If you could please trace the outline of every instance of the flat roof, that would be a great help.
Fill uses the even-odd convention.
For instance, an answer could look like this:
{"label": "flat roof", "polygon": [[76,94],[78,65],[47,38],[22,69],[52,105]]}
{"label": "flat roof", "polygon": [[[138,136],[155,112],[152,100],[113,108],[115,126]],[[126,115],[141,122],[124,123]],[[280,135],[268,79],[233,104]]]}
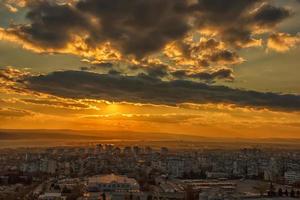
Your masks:
{"label": "flat roof", "polygon": [[132,178],[128,178],[127,176],[124,176],[112,174],[107,174],[109,175],[104,175],[89,177],[88,179],[88,183],[99,184],[107,184],[116,183],[123,184],[127,183],[133,185],[138,185],[137,181],[136,180]]}

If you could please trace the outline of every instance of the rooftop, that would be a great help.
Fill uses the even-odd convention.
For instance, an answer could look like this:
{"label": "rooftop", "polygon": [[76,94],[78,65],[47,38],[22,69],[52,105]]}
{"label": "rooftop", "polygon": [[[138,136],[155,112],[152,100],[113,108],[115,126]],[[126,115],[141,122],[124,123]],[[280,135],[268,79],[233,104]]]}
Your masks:
{"label": "rooftop", "polygon": [[117,183],[122,184],[126,183],[134,185],[136,185],[138,184],[136,180],[132,178],[128,178],[127,176],[124,176],[112,174],[108,174],[108,175],[95,176],[88,178],[88,182],[89,184],[93,183],[100,184],[106,184]]}

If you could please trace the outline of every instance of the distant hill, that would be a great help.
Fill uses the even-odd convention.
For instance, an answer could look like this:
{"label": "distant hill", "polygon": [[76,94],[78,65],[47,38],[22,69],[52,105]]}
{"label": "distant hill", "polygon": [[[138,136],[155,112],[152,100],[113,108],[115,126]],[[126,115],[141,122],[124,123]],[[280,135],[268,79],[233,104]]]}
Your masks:
{"label": "distant hill", "polygon": [[62,131],[58,131],[54,130],[55,131],[45,130],[0,130],[0,140],[22,140],[27,139],[25,140],[45,139],[53,140],[60,139],[70,139],[74,140],[79,139],[101,139],[101,137],[85,135],[74,134],[70,133],[66,133]]}
{"label": "distant hill", "polygon": [[229,143],[256,143],[261,144],[265,143],[292,144],[300,144],[300,139],[286,138],[226,138],[206,137],[184,134],[160,133],[144,132],[122,131],[111,131],[97,130],[93,131],[87,130],[53,130],[45,129],[47,130],[32,129],[34,130],[26,129],[21,130],[17,129],[0,129],[0,140],[66,140],[128,140],[155,141],[180,141],[218,143],[222,142]]}
{"label": "distant hill", "polygon": [[0,140],[6,140],[35,139],[50,139],[48,140],[57,139],[62,139],[83,140],[81,139],[91,140],[95,139],[96,140],[195,140],[204,139],[204,137],[179,134],[159,133],[130,132],[128,131],[90,131],[68,130],[26,130],[0,129]]}

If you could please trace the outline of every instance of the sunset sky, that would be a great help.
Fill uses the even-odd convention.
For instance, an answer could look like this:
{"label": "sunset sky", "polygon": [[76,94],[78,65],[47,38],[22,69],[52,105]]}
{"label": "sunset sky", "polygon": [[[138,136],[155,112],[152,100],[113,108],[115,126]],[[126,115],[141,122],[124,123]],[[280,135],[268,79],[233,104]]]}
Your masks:
{"label": "sunset sky", "polygon": [[177,133],[217,137],[244,137],[248,138],[265,137],[300,138],[300,0],[51,0],[0,0],[0,129],[62,129],[85,130],[104,130]]}

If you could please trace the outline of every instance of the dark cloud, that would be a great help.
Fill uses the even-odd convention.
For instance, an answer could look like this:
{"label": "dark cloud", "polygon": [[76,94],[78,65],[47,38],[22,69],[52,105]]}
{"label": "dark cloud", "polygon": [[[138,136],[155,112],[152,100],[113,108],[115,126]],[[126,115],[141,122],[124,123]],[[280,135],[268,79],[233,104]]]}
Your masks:
{"label": "dark cloud", "polygon": [[28,9],[27,18],[30,23],[12,27],[8,32],[17,36],[23,40],[43,48],[57,49],[66,47],[67,43],[72,41],[74,35],[84,36],[86,45],[92,48],[102,44],[105,42],[110,42],[112,46],[120,51],[124,55],[132,55],[138,58],[142,58],[146,55],[160,51],[169,41],[182,40],[187,33],[192,30],[201,30],[207,28],[212,28],[217,34],[215,35],[232,46],[242,47],[254,43],[253,35],[255,30],[261,26],[270,28],[289,16],[290,12],[284,8],[279,7],[275,7],[267,3],[267,0],[199,0],[194,3],[189,3],[188,0],[133,0],[129,1],[121,0],[80,0],[73,4],[59,4],[48,1],[40,1],[36,0],[28,4]]}
{"label": "dark cloud", "polygon": [[164,77],[168,75],[168,66],[164,65],[156,65],[153,67],[149,67],[145,68],[146,73],[150,76],[153,77],[160,78]]}
{"label": "dark cloud", "polygon": [[222,51],[218,51],[213,53],[209,56],[210,58],[209,60],[212,62],[226,62],[233,63],[237,62],[240,58],[238,54],[235,52],[234,52],[227,50],[220,50]]}
{"label": "dark cloud", "polygon": [[184,80],[164,81],[143,75],[135,76],[128,76],[101,74],[79,71],[59,71],[44,75],[34,76],[26,78],[27,88],[36,91],[50,94],[62,97],[75,98],[92,98],[113,101],[120,101],[162,104],[173,105],[186,102],[195,103],[230,103],[242,106],[253,106],[295,111],[300,109],[300,96],[258,92],[235,89],[223,86],[216,86]]}
{"label": "dark cloud", "polygon": [[204,72],[196,73],[189,76],[192,78],[194,78],[202,80],[206,80],[208,82],[212,82],[216,79],[223,79],[228,81],[232,81],[234,79],[233,75],[233,71],[231,69],[227,69],[223,68],[225,69],[221,69],[208,73],[210,72]]}
{"label": "dark cloud", "polygon": [[201,28],[205,27],[214,29],[218,32],[218,36],[225,42],[233,46],[241,48],[242,47],[253,46],[258,45],[253,37],[254,33],[257,29],[264,28],[273,28],[277,24],[283,20],[291,15],[290,11],[284,8],[279,7],[275,7],[269,4],[268,1],[262,0],[242,0],[244,1],[236,0],[199,0],[198,4],[194,5],[194,10],[199,11],[200,13],[197,19],[198,25]]}
{"label": "dark cloud", "polygon": [[238,0],[199,0],[197,5],[194,6],[196,11],[200,12],[197,21],[199,27],[204,28],[211,28],[215,29],[218,33],[219,37],[224,41],[234,46],[238,46],[244,45],[251,42],[252,34],[251,29],[247,18],[249,18],[249,12],[259,3],[264,2],[261,0],[246,0],[242,1]]}
{"label": "dark cloud", "polygon": [[26,16],[26,18],[32,23],[24,25],[16,26],[15,29],[10,29],[11,33],[12,32],[21,38],[35,45],[45,48],[64,48],[72,39],[72,34],[75,34],[79,32],[83,33],[85,28],[86,30],[92,29],[89,19],[78,10],[66,4],[55,4],[54,2],[46,1],[33,1],[28,4],[29,10]]}
{"label": "dark cloud", "polygon": [[172,74],[175,78],[182,79],[195,79],[209,83],[215,82],[216,79],[221,79],[229,81],[231,81],[234,79],[232,70],[227,68],[221,68],[221,69],[210,72],[205,72],[207,71],[195,73],[190,73],[184,70],[179,70],[172,73]]}
{"label": "dark cloud", "polygon": [[85,66],[81,67],[80,66],[80,70],[84,71],[93,70],[93,68]]}
{"label": "dark cloud", "polygon": [[120,63],[116,64],[107,62],[103,63],[95,63],[88,67],[81,67],[80,70],[85,71],[97,71],[103,73],[107,73],[113,75],[139,75],[137,74],[143,75],[141,74],[151,77],[156,78],[160,78],[167,77],[169,74],[169,66],[161,64],[130,64]]}
{"label": "dark cloud", "polygon": [[114,69],[112,69],[108,71],[108,74],[113,75],[119,75],[122,73]]}
{"label": "dark cloud", "polygon": [[109,40],[119,47],[124,54],[132,54],[138,57],[141,57],[148,53],[155,52],[164,46],[167,42],[181,38],[189,29],[186,17],[188,16],[187,9],[187,5],[186,1],[180,0],[148,0],[144,1],[136,0],[129,1],[119,0],[110,1],[104,0],[81,0],[77,5],[78,9],[95,17],[100,19],[101,28],[95,32],[91,32],[88,42],[93,45],[103,41],[104,40]]}
{"label": "dark cloud", "polygon": [[194,61],[195,65],[203,67],[215,66],[224,65],[234,65],[243,62],[243,60],[235,51],[227,49],[224,44],[224,43],[213,38],[201,38],[203,39],[196,43],[185,43],[181,41],[176,42],[175,45],[182,55],[182,59],[179,59],[177,55],[175,58],[178,61],[183,61],[183,63],[185,59],[190,61]]}
{"label": "dark cloud", "polygon": [[90,66],[84,66],[79,68],[83,71],[92,71],[100,69],[100,70],[103,69],[109,69],[113,68],[114,64],[110,62],[98,62],[94,63],[91,63]]}
{"label": "dark cloud", "polygon": [[[114,65],[108,70],[104,70],[99,73],[106,73],[112,75],[121,75],[134,76],[138,76],[150,79],[194,79],[198,81],[204,81],[202,82],[212,83],[217,80],[234,81],[233,70],[228,68],[223,68],[217,69],[213,71],[208,71],[208,70],[196,73],[192,71],[184,70],[179,70],[171,71],[169,66],[162,64],[140,64],[138,65],[129,65],[125,67],[122,65]],[[211,55],[212,59],[217,62],[222,60],[223,61],[233,62],[235,53],[230,52],[224,51],[217,51]],[[93,66],[89,67],[81,67],[81,71],[96,71],[97,68]]]}
{"label": "dark cloud", "polygon": [[93,66],[96,67],[105,68],[109,68],[113,67],[114,64],[110,62],[96,62],[98,63],[93,63]]}
{"label": "dark cloud", "polygon": [[265,4],[257,10],[254,14],[252,19],[254,23],[256,23],[262,25],[266,25],[268,26],[273,25],[277,23],[290,16],[291,14],[292,13],[288,10],[284,8],[277,7],[267,4]]}
{"label": "dark cloud", "polygon": [[200,11],[202,15],[205,19],[202,18],[204,24],[205,23],[216,24],[220,22],[222,22],[228,24],[232,23],[232,21],[236,21],[239,20],[238,18],[243,16],[246,12],[253,8],[257,3],[262,2],[264,1],[260,0],[242,0],[244,1],[236,0],[198,0],[198,3],[193,5],[193,10]]}
{"label": "dark cloud", "polygon": [[206,50],[207,49],[213,49],[213,50],[217,48],[220,44],[221,43],[213,38],[208,39],[207,41],[201,42],[199,46],[198,47],[198,48]]}

